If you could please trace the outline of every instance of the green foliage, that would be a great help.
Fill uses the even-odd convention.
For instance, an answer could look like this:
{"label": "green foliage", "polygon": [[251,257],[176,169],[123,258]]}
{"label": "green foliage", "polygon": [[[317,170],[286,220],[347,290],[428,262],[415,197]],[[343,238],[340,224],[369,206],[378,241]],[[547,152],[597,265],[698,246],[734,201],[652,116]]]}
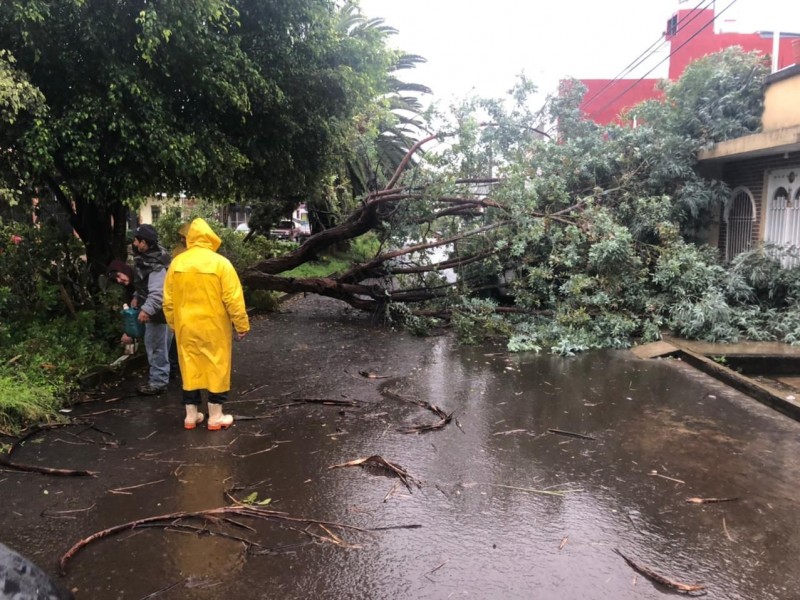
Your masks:
{"label": "green foliage", "polygon": [[5,322],[27,322],[37,319],[46,319],[70,313],[93,304],[88,285],[90,279],[85,261],[82,257],[83,247],[79,242],[53,225],[46,224],[40,228],[18,223],[4,223],[0,219],[0,314]]}
{"label": "green foliage", "polygon": [[324,277],[336,273],[342,272],[348,269],[351,265],[350,261],[342,257],[323,255],[315,260],[307,262],[291,270],[281,273],[282,276],[289,277],[303,278],[314,277]]}
{"label": "green foliage", "polygon": [[[354,264],[362,263],[374,257],[380,247],[380,243],[374,233],[370,232],[352,241],[345,251],[336,252],[320,255],[314,260],[305,263],[293,269],[281,273],[282,276],[298,278],[317,277],[325,277],[332,274],[344,272]],[[277,242],[280,244],[294,247],[294,243],[286,242]]]}
{"label": "green foliage", "polygon": [[208,221],[222,241],[218,252],[230,260],[237,272],[241,273],[245,270],[252,267],[265,258],[287,252],[287,243],[268,239],[262,236],[254,236],[245,241],[245,236],[217,222]]}
{"label": "green foliage", "polygon": [[[508,101],[469,99],[456,108],[447,128],[458,133],[452,144],[430,162],[440,186],[431,196],[459,196],[457,186],[446,188],[455,178],[501,178],[487,193],[499,206],[481,212],[480,225],[498,225],[492,232],[458,244],[456,254],[473,255],[493,248],[491,258],[471,264],[460,276],[461,293],[469,295],[476,286],[499,288],[499,299],[520,309],[499,318],[485,301],[457,300],[453,321],[460,338],[472,343],[493,335],[506,336],[510,350],[544,350],[567,355],[587,348],[626,347],[636,339],[655,340],[666,326],[679,335],[713,341],[746,338],[796,340],[798,333],[795,303],[800,287],[794,270],[782,269],[769,251],[741,257],[729,270],[720,264],[717,252],[705,246],[711,217],[729,193],[723,184],[701,178],[695,171],[696,152],[706,144],[757,131],[763,105],[763,57],[730,48],[690,65],[679,81],[665,85],[665,101],[650,101],[631,109],[639,126],[598,126],[585,120],[579,110],[583,91],[578,82],[567,82],[542,111],[530,111],[525,103],[527,86],[523,80]],[[456,233],[476,224],[455,217],[440,228]],[[558,123],[557,143],[541,134],[549,123]],[[425,210],[418,208],[407,215],[419,222]]]}
{"label": "green foliage", "polygon": [[15,223],[0,223],[0,366],[0,427],[14,429],[27,421],[47,419],[75,387],[77,378],[95,364],[109,364],[115,343],[119,336],[119,317],[112,303],[113,292],[90,294],[88,267],[82,256],[83,247],[76,239],[45,223],[41,228]]}
{"label": "green foliage", "polygon": [[161,245],[173,252],[183,249],[179,244],[179,228],[197,218],[203,218],[221,239],[221,244],[218,252],[230,260],[233,265],[240,274],[266,258],[279,255],[295,248],[296,244],[278,240],[271,240],[260,235],[246,236],[227,227],[217,219],[218,209],[210,202],[197,202],[189,213],[182,213],[178,204],[167,203],[163,214],[155,224]]}
{"label": "green foliage", "polygon": [[763,109],[763,79],[769,72],[768,58],[758,52],[744,52],[740,47],[731,47],[694,61],[687,69],[679,80],[664,84],[666,102],[673,108],[668,112],[662,112],[661,117],[665,122],[662,129],[672,128],[700,144],[704,145],[753,133],[760,129]]}
{"label": "green foliage", "polygon": [[43,95],[29,80],[25,73],[18,69],[15,58],[6,50],[0,50],[0,146],[3,150],[0,154],[0,205],[5,204],[14,206],[22,200],[26,183],[30,178],[30,171],[35,157],[26,154],[21,150],[25,147],[26,137],[36,120],[45,117],[45,104]]}
{"label": "green foliage", "polygon": [[508,322],[495,312],[496,304],[490,300],[476,299],[465,299],[452,308],[452,321],[456,335],[463,344],[475,344],[488,339],[506,337],[509,333]]}
{"label": "green foliage", "polygon": [[347,253],[348,258],[356,263],[360,263],[365,262],[375,257],[378,253],[381,247],[381,243],[375,232],[369,232],[351,241]]}
{"label": "green foliage", "polygon": [[258,313],[276,312],[280,306],[279,295],[275,292],[264,290],[253,290],[245,289],[245,300],[248,308]]}
{"label": "green foliage", "polygon": [[118,319],[111,320],[108,314],[101,310],[84,310],[75,317],[61,317],[44,322],[34,321],[26,324],[18,323],[7,337],[8,345],[3,348],[2,355],[6,360],[14,359],[14,372],[34,383],[58,385],[62,396],[75,387],[77,377],[96,364],[108,364],[113,356],[114,347],[120,331]]}
{"label": "green foliage", "polygon": [[400,303],[391,303],[385,312],[385,317],[387,324],[393,327],[397,327],[418,336],[424,336],[429,334],[432,328],[438,324],[438,320],[434,318],[420,316],[415,314],[408,305]]}
{"label": "green foliage", "polygon": [[18,433],[22,424],[27,423],[47,422],[54,419],[54,415],[60,404],[55,388],[51,386],[32,384],[8,373],[0,370],[0,430],[6,434],[14,435]]}
{"label": "green foliage", "polygon": [[0,350],[0,428],[12,431],[33,422],[49,421],[56,418],[56,410],[68,401],[70,393],[76,389],[78,378],[95,365],[109,363],[114,356],[115,343],[119,336],[118,316],[115,312],[100,308],[93,310],[82,310],[75,318],[68,316],[14,323],[14,327],[7,327],[4,318],[0,332],[3,338]]}
{"label": "green foliage", "polygon": [[[287,206],[317,196],[337,170],[358,131],[358,116],[369,112],[376,99],[390,92],[388,73],[398,67],[398,53],[388,48],[389,29],[358,23],[346,24],[353,5],[329,0],[164,0],[157,2],[90,2],[67,0],[0,2],[0,39],[16,60],[11,71],[8,55],[0,56],[0,110],[10,99],[2,97],[3,81],[31,84],[25,104],[11,106],[21,126],[0,139],[1,149],[18,148],[26,163],[7,171],[25,174],[25,180],[56,187],[65,208],[74,200],[74,226],[86,245],[89,263],[97,270],[121,249],[121,231],[112,229],[110,215],[120,222],[123,204],[135,208],[144,198],[160,193],[187,195],[220,201],[242,200],[255,204]],[[0,187],[14,190],[17,183],[10,175]]]}
{"label": "green foliage", "polygon": [[241,501],[242,504],[264,506],[268,505],[272,502],[271,498],[266,498],[258,501],[258,492],[253,492],[247,496],[243,499]]}

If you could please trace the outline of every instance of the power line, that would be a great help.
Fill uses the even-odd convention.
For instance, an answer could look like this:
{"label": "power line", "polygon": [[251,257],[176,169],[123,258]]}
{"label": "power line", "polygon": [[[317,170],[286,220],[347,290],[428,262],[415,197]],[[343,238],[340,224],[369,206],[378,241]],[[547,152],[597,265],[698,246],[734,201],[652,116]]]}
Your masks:
{"label": "power line", "polygon": [[[617,81],[621,80],[625,76],[639,66],[648,58],[661,49],[667,43],[663,34],[618,74],[604,85],[600,90],[595,93],[588,99],[583,102],[584,108],[590,104],[600,96]],[[693,20],[700,16],[700,11],[706,10],[709,5],[713,5],[716,0],[701,0],[699,4],[692,9],[692,16],[685,23],[681,24],[681,28],[688,26]]]}
{"label": "power line", "polygon": [[643,80],[659,66],[669,59],[678,51],[691,41],[731,7],[738,0],[731,0],[731,2],[723,9],[712,17],[710,21],[701,27],[686,40],[676,48],[671,51],[668,56],[663,59],[651,69],[622,92],[614,97],[596,112],[600,113],[625,95],[638,84]]}

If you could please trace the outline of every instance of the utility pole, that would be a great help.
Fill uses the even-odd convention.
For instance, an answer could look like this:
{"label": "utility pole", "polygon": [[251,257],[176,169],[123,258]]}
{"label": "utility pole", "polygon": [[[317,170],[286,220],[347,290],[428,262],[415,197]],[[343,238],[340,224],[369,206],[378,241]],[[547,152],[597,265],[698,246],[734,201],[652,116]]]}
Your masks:
{"label": "utility pole", "polygon": [[780,40],[780,32],[776,27],[773,33],[772,60],[772,65],[771,72],[774,73],[778,71],[779,60]]}

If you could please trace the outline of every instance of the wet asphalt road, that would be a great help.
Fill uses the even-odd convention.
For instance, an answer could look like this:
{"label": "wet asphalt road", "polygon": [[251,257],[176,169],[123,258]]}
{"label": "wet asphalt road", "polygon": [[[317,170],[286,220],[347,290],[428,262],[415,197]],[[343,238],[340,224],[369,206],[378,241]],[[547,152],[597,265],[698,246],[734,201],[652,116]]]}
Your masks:
{"label": "wet asphalt road", "polygon": [[[162,397],[125,397],[138,383],[135,378],[74,409],[75,425],[41,432],[13,452],[16,461],[44,466],[97,471],[94,477],[57,477],[7,471],[0,472],[0,500],[4,509],[0,540],[32,559],[81,599],[344,598],[470,598],[659,599],[670,590],[637,573],[613,549],[675,582],[705,585],[708,598],[754,600],[798,598],[800,539],[798,523],[800,425],[676,361],[640,361],[626,351],[593,352],[571,358],[505,354],[500,347],[459,348],[449,336],[423,339],[392,331],[327,300],[298,298],[286,304],[284,313],[256,319],[250,338],[234,347],[234,391],[227,409],[241,419],[227,432],[183,431],[178,386]],[[70,559],[62,577],[56,564],[75,543],[101,530],[144,518],[232,506],[231,498],[246,499],[283,514],[274,519],[172,519],[151,527],[123,531],[88,544]],[[408,488],[389,472],[375,467],[330,467],[376,455],[398,465],[413,478]],[[416,402],[431,402],[453,418],[440,429],[417,434],[403,431],[440,422],[440,417]],[[736,500],[705,504],[686,503],[692,497]]]}

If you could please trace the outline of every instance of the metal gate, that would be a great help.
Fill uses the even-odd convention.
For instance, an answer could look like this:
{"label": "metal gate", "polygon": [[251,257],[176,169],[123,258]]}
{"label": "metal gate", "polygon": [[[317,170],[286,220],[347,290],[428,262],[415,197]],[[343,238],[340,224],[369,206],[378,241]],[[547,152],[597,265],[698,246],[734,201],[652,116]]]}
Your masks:
{"label": "metal gate", "polygon": [[755,210],[752,195],[746,188],[736,188],[731,200],[726,207],[725,216],[727,227],[726,260],[729,262],[739,254],[750,249],[752,244],[752,236]]}
{"label": "metal gate", "polygon": [[773,170],[769,174],[766,199],[767,203],[764,241],[796,251],[782,257],[781,262],[784,267],[792,267],[800,263],[796,255],[800,244],[800,190],[797,179],[800,174],[800,166],[790,169]]}

